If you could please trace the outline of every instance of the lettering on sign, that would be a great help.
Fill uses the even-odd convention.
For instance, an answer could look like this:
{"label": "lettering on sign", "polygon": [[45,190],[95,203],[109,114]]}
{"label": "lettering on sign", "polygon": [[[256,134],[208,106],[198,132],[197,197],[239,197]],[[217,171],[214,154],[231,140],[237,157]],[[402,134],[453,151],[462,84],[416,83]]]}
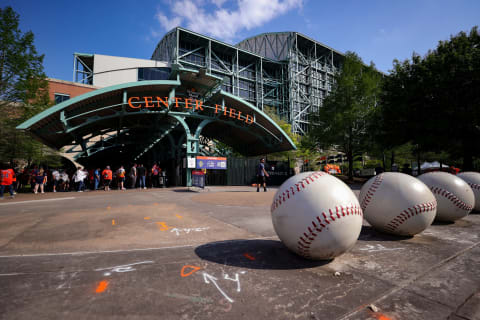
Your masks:
{"label": "lettering on sign", "polygon": [[242,114],[242,112],[233,108],[216,104],[212,107],[203,105],[203,101],[193,98],[174,97],[146,96],[130,96],[127,101],[130,109],[167,109],[171,110],[180,109],[185,109],[197,112],[204,111],[204,108],[211,108],[214,112],[215,115],[222,116],[230,119],[234,119],[251,125],[255,120],[252,114]]}

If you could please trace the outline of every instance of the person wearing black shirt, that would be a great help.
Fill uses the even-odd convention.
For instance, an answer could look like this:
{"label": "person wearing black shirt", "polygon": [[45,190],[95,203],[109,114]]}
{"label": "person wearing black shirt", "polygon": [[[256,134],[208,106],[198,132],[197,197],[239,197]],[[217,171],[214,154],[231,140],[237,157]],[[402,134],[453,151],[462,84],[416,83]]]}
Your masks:
{"label": "person wearing black shirt", "polygon": [[144,164],[140,164],[137,168],[137,175],[139,179],[139,185],[140,189],[147,189],[146,186],[146,168],[142,165]]}
{"label": "person wearing black shirt", "polygon": [[260,162],[257,167],[257,174],[256,172],[257,178],[257,192],[259,192],[260,185],[263,184],[264,190],[265,193],[267,191],[266,186],[266,177],[269,177],[269,175],[265,169],[265,160],[263,157],[260,161]]}

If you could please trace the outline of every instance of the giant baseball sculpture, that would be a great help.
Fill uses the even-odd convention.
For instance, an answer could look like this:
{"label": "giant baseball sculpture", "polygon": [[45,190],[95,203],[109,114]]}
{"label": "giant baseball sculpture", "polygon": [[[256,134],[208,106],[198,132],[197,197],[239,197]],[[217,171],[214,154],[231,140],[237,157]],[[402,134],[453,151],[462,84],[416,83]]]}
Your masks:
{"label": "giant baseball sculpture", "polygon": [[431,172],[420,175],[418,179],[425,183],[433,193],[437,201],[437,211],[435,219],[441,221],[453,221],[467,216],[473,208],[475,201],[474,194],[471,187],[462,179],[454,175],[444,172]]}
{"label": "giant baseball sculpture", "polygon": [[282,184],[276,193],[271,208],[271,214],[274,228],[281,241],[292,251],[306,258],[317,260],[330,259],[342,254],[354,245],[360,233],[363,221],[362,212],[357,198],[350,188],[340,180],[324,172],[304,172],[290,178]]}
{"label": "giant baseball sculpture", "polygon": [[480,173],[476,172],[462,172],[457,175],[457,177],[459,177],[467,183],[472,189],[475,197],[475,201],[474,210],[476,211],[480,211]]}
{"label": "giant baseball sculpture", "polygon": [[435,197],[428,187],[421,181],[411,176],[401,173],[387,172],[376,176],[367,181],[361,189],[360,196],[360,203],[366,220],[375,228],[381,231],[398,235],[411,236],[421,232],[431,225],[435,217],[437,204]]}

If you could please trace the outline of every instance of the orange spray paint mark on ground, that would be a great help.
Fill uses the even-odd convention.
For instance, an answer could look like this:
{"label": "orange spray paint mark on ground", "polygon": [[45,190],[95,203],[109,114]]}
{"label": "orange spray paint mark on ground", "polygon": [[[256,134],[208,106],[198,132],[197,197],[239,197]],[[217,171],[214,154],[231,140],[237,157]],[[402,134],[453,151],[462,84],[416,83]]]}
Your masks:
{"label": "orange spray paint mark on ground", "polygon": [[144,217],[144,220],[150,220],[152,218],[148,217]]}
{"label": "orange spray paint mark on ground", "polygon": [[107,288],[109,284],[109,282],[105,280],[102,281],[98,284],[96,289],[96,293],[100,293],[104,292]]}
{"label": "orange spray paint mark on ground", "polygon": [[158,226],[161,232],[162,231],[166,231],[170,229],[172,227],[167,226],[165,222],[156,222],[156,223]]}
{"label": "orange spray paint mark on ground", "polygon": [[112,225],[115,225],[115,220],[112,220]]}
{"label": "orange spray paint mark on ground", "polygon": [[376,312],[378,313],[373,313],[373,316],[378,320],[393,320],[392,318],[388,317],[383,314]]}
{"label": "orange spray paint mark on ground", "polygon": [[183,217],[177,214],[174,215],[179,219],[182,219]]}
{"label": "orange spray paint mark on ground", "polygon": [[256,260],[256,258],[247,253],[242,254],[248,259],[254,261],[252,260]]}
{"label": "orange spray paint mark on ground", "polygon": [[[183,277],[187,277],[191,275],[201,269],[201,267],[189,265],[186,265],[182,267],[181,272],[181,276]],[[192,269],[189,272],[185,273],[186,269]]]}

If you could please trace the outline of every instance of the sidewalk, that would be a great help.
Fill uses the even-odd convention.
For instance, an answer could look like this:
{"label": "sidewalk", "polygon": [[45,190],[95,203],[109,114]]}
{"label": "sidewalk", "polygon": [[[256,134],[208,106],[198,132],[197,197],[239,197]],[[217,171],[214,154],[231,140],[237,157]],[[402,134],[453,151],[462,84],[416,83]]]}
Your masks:
{"label": "sidewalk", "polygon": [[401,238],[378,233],[365,223],[359,239],[352,250],[331,261],[308,261],[289,252],[277,238],[272,227],[269,208],[276,189],[257,193],[253,187],[208,187],[202,192],[191,192],[187,188],[50,194],[41,195],[21,195],[10,204],[0,207],[0,319],[120,319],[409,319],[480,319],[480,214],[473,214],[452,224],[435,223],[424,232],[411,238]]}

